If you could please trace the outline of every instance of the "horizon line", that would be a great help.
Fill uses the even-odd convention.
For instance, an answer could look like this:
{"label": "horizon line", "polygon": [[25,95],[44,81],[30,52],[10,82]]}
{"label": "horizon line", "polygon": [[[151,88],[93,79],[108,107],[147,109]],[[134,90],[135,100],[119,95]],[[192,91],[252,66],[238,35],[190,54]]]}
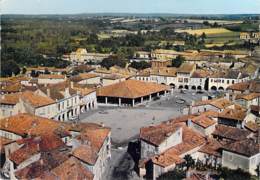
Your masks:
{"label": "horizon line", "polygon": [[83,12],[81,13],[38,13],[40,14],[32,13],[29,14],[25,13],[0,13],[0,15],[72,15],[97,14],[119,14],[142,15],[177,15],[184,15],[182,16],[189,15],[200,15],[204,16],[209,15],[256,15],[260,16],[260,13],[178,13],[160,12],[152,12],[148,13],[128,12]]}

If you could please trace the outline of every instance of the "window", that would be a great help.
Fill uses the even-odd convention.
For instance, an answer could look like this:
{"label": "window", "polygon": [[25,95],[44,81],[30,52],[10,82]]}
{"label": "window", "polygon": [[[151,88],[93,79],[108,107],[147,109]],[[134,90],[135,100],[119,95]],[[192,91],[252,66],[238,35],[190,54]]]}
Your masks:
{"label": "window", "polygon": [[232,82],[233,85],[235,83],[233,79]]}
{"label": "window", "polygon": [[229,80],[227,80],[227,84],[229,84]]}

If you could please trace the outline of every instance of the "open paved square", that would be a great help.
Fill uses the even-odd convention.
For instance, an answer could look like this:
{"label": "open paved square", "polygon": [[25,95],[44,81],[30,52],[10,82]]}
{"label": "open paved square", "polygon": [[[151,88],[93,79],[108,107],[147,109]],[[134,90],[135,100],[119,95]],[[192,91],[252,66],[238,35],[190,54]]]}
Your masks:
{"label": "open paved square", "polygon": [[[181,115],[181,109],[191,103],[191,100],[196,100],[201,99],[202,96],[207,94],[197,94],[194,92],[187,92],[184,94],[176,91],[170,96],[164,97],[159,100],[151,102],[145,105],[132,108],[108,107],[100,107],[96,110],[91,111],[80,116],[81,122],[85,122],[104,123],[104,125],[112,128],[112,137],[113,145],[122,146],[126,144],[131,140],[137,138],[141,127],[160,123],[160,122],[169,120],[170,119]],[[181,99],[184,100],[182,104],[175,102]]]}

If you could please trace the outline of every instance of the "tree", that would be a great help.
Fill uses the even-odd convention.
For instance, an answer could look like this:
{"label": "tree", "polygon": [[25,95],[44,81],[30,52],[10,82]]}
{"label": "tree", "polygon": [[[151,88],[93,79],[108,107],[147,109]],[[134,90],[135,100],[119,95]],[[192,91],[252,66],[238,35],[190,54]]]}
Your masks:
{"label": "tree", "polygon": [[137,62],[135,61],[131,63],[130,66],[130,67],[134,68],[138,70],[147,69],[145,68],[150,68],[151,67],[151,63],[145,62],[147,61],[143,61]]}
{"label": "tree", "polygon": [[207,26],[209,26],[211,24],[207,21],[203,21],[203,24]]}
{"label": "tree", "polygon": [[185,155],[184,158],[185,162],[185,166],[187,167],[188,170],[190,167],[194,167],[195,163],[194,159],[188,154],[189,155]]}
{"label": "tree", "polygon": [[247,172],[243,171],[242,169],[238,169],[234,170],[226,168],[227,167],[223,167],[219,169],[220,175],[220,177],[225,179],[232,180],[249,180],[251,179],[251,175]]}
{"label": "tree", "polygon": [[183,56],[179,55],[174,59],[172,61],[172,66],[174,67],[178,67],[176,68],[180,67],[185,60],[185,58]]}
{"label": "tree", "polygon": [[24,66],[22,69],[22,74],[25,74],[27,70]]}
{"label": "tree", "polygon": [[112,55],[102,60],[102,62],[100,64],[101,66],[106,68],[108,69],[113,66],[115,65],[119,66],[123,68],[126,66],[126,61],[115,55]]}
{"label": "tree", "polygon": [[186,173],[183,171],[179,169],[175,168],[175,169],[166,173],[165,173],[158,177],[158,180],[181,180],[185,178],[186,177]]}
{"label": "tree", "polygon": [[50,74],[49,70],[46,68],[45,67],[44,74]]}
{"label": "tree", "polygon": [[16,75],[20,73],[20,69],[16,62],[12,60],[7,60],[9,61],[2,61],[1,68],[1,76],[4,77],[9,77],[13,75],[13,74]]}

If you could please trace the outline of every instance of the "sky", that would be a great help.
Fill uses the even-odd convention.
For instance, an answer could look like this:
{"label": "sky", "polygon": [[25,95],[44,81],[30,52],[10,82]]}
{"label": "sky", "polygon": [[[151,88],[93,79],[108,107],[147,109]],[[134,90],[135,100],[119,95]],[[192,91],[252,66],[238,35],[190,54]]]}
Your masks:
{"label": "sky", "polygon": [[100,13],[105,12],[118,13],[166,13],[189,14],[241,14],[260,13],[260,0],[0,0],[0,13],[3,14],[66,14],[89,13]]}

